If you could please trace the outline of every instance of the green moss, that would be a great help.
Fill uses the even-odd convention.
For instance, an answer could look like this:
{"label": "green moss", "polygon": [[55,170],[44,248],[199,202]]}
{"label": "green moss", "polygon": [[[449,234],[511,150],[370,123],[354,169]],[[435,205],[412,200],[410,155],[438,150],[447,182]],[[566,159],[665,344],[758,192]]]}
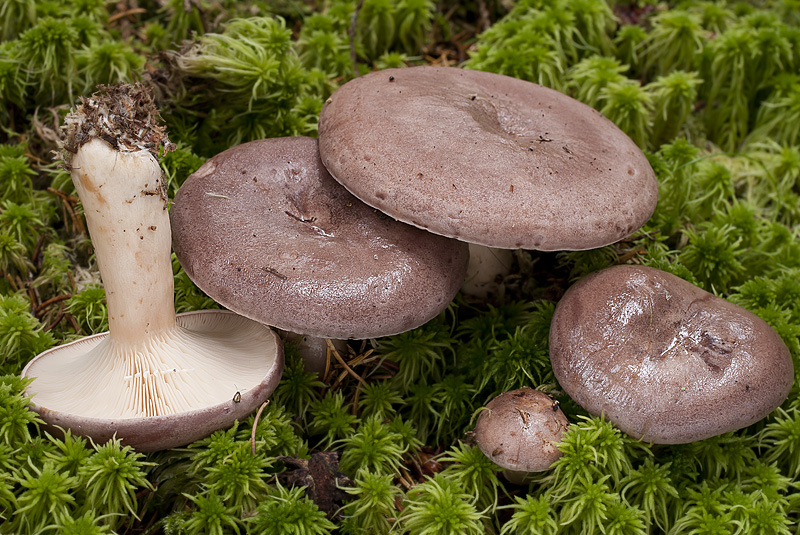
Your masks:
{"label": "green moss", "polygon": [[[797,0],[758,2],[605,2],[601,0],[435,3],[425,0],[366,0],[356,16],[352,59],[350,27],[357,4],[354,0],[259,2],[146,2],[130,13],[102,0],[15,1],[0,5],[0,319],[0,374],[0,432],[0,533],[137,533],[161,529],[165,534],[216,533],[501,533],[588,534],[793,533],[800,514],[795,488],[800,477],[800,432],[796,384],[785,405],[753,427],[685,446],[651,446],[631,440],[602,418],[591,418],[558,389],[548,359],[549,325],[557,300],[576,279],[622,261],[653,266],[678,275],[760,315],[783,337],[800,371],[800,116],[800,21]],[[659,205],[646,228],[621,243],[591,251],[556,253],[521,252],[501,296],[486,304],[458,298],[445,314],[411,333],[351,345],[360,381],[346,373],[332,386],[308,373],[289,345],[284,378],[264,411],[185,448],[141,456],[115,441],[95,446],[69,432],[59,436],[30,411],[19,371],[38,352],[107,326],[105,305],[69,172],[49,164],[60,117],[78,96],[98,84],[138,78],[152,84],[178,149],[161,159],[171,196],[206,159],[233,144],[264,137],[316,134],[318,114],[330,93],[360,71],[466,58],[463,66],[506,74],[558,89],[600,110],[646,149],[659,183]],[[560,446],[564,454],[552,469],[522,486],[507,484],[469,439],[474,415],[495,393],[520,386],[537,386],[554,393],[573,423]],[[341,458],[343,497],[327,516],[298,482],[295,464],[322,450]],[[194,285],[173,256],[176,311],[219,307]]]}

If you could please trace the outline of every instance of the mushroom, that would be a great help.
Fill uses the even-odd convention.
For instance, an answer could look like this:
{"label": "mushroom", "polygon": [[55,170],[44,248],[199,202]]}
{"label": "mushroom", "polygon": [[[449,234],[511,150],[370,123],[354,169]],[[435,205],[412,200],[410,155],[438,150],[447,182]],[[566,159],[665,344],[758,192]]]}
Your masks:
{"label": "mushroom", "polygon": [[654,211],[657,199],[657,182],[646,157],[628,136],[597,111],[554,90],[497,74],[453,68],[423,66],[379,71],[349,81],[332,94],[322,109],[319,124],[319,148],[322,161],[331,175],[359,199],[394,218],[442,235],[490,247],[509,249],[525,248],[545,251],[590,249],[616,242],[642,226]]}
{"label": "mushroom", "polygon": [[469,247],[469,260],[465,282],[462,285],[461,289],[462,294],[467,295],[482,301],[486,300],[490,294],[497,294],[498,281],[509,274],[514,260],[513,251],[505,249],[493,248],[471,243]]}
{"label": "mushroom", "polygon": [[276,334],[262,325],[227,311],[204,311],[175,315],[173,301],[173,279],[170,256],[170,225],[163,176],[154,153],[169,144],[148,90],[141,86],[122,85],[108,88],[83,102],[66,120],[66,147],[73,181],[82,203],[105,290],[109,313],[109,331],[48,350],[34,358],[23,370],[23,376],[35,378],[26,392],[32,396],[32,407],[47,422],[102,443],[115,435],[139,451],[153,451],[187,444],[248,415],[263,402],[277,386],[283,367],[283,348]]}
{"label": "mushroom", "polygon": [[788,349],[779,336],[767,323],[747,310],[715,296],[674,275],[650,267],[621,265],[590,274],[569,288],[556,307],[550,331],[550,356],[556,378],[569,396],[594,416],[604,415],[624,432],[643,441],[664,444],[688,443],[749,426],[766,416],[787,398],[794,380],[793,363]]}
{"label": "mushroom", "polygon": [[479,415],[474,432],[475,439],[482,452],[500,467],[505,469],[504,474],[509,481],[516,484],[522,484],[532,473],[546,471],[562,455],[556,444],[560,442],[569,426],[569,422],[555,401],[541,391],[526,387],[503,393],[490,401]]}
{"label": "mushroom", "polygon": [[277,328],[305,335],[335,339],[360,339],[378,337],[404,332],[427,322],[446,308],[464,280],[468,256],[468,245],[400,223],[360,202],[333,180],[321,164],[316,139],[296,137],[253,141],[229,149],[211,158],[184,182],[175,198],[171,213],[175,253],[188,276],[213,299],[242,315]]}

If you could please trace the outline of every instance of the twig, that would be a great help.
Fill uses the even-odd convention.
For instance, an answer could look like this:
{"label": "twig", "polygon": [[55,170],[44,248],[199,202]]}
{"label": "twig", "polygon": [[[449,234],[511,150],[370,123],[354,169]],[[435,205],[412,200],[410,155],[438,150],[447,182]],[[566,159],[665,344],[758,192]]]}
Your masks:
{"label": "twig", "polygon": [[491,22],[489,12],[487,8],[485,0],[477,0],[479,14],[480,20],[479,18],[480,26],[478,29],[478,33],[487,29],[491,26]]}
{"label": "twig", "polygon": [[125,11],[116,13],[108,18],[108,23],[112,23],[122,18],[132,15],[144,14],[147,13],[147,10],[143,8],[131,8]]}
{"label": "twig", "polygon": [[76,334],[80,334],[81,333],[81,329],[74,317],[69,313],[65,313],[65,315],[71,324],[74,329]]}
{"label": "twig", "polygon": [[360,383],[364,383],[364,379],[359,376],[343,359],[333,345],[330,339],[325,339],[329,349],[338,362],[344,367],[347,372],[351,375]]}
{"label": "twig", "polygon": [[363,5],[364,0],[359,0],[355,8],[348,31],[350,46],[351,59],[353,66],[354,77],[359,77],[359,73],[357,64],[357,60],[355,42],[355,35],[358,15]]}
{"label": "twig", "polygon": [[61,322],[61,320],[65,317],[65,313],[63,309],[62,309],[57,316],[54,321],[49,324],[45,329],[47,331],[51,331],[57,324]]}
{"label": "twig", "polygon": [[256,456],[256,450],[255,439],[257,426],[261,415],[263,411],[270,401],[268,400],[261,405],[256,414],[253,424],[251,432],[251,449],[252,455]]}
{"label": "twig", "polygon": [[55,303],[70,299],[72,296],[68,294],[63,295],[55,296],[43,302],[36,307],[35,314],[38,317],[44,310],[46,308]]}

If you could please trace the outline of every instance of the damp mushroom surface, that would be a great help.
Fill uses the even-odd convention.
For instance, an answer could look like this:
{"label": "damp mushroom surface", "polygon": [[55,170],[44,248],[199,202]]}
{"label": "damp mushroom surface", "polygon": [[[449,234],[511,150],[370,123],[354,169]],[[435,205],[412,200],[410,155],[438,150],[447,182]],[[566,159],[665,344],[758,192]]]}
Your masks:
{"label": "damp mushroom surface", "polygon": [[674,275],[649,267],[621,265],[590,274],[569,288],[556,307],[550,331],[550,357],[558,383],[572,399],[595,416],[602,414],[630,436],[648,442],[666,444],[688,443],[746,427],[764,418],[788,397],[794,378],[793,364],[789,350],[780,337],[765,321],[747,310],[713,295]]}
{"label": "damp mushroom surface", "polygon": [[319,120],[319,144],[322,161],[332,176],[358,198],[394,218],[438,234],[489,247],[548,251],[590,249],[613,243],[634,232],[648,220],[655,208],[658,194],[655,175],[643,153],[627,135],[597,111],[555,90],[501,75],[462,69],[423,66],[379,71],[349,81],[332,94],[324,106]]}
{"label": "damp mushroom surface", "polygon": [[185,181],[176,196],[171,210],[174,248],[181,265],[197,286],[219,303],[247,317],[293,333],[336,339],[362,339],[398,334],[423,324],[447,308],[464,280],[469,253],[467,244],[438,236],[397,221],[360,202],[330,177],[320,161],[316,139],[296,137],[259,140],[233,147],[211,158]]}
{"label": "damp mushroom surface", "polygon": [[227,311],[204,311],[175,315],[173,300],[173,278],[170,255],[171,240],[166,191],[156,154],[169,145],[150,94],[143,86],[113,86],[85,100],[66,119],[65,158],[82,203],[105,290],[109,314],[109,332],[88,337],[41,353],[26,366],[22,375],[34,379],[26,392],[32,396],[32,406],[47,423],[103,443],[114,435],[140,451],[153,451],[187,444],[247,416],[265,401],[278,384],[283,368],[283,348],[276,334],[262,325]]}
{"label": "damp mushroom surface", "polygon": [[500,394],[490,401],[479,415],[474,432],[477,445],[486,456],[503,469],[507,479],[514,483],[523,483],[531,473],[547,471],[562,454],[557,446],[569,426],[569,422],[557,403],[544,392],[526,387]]}

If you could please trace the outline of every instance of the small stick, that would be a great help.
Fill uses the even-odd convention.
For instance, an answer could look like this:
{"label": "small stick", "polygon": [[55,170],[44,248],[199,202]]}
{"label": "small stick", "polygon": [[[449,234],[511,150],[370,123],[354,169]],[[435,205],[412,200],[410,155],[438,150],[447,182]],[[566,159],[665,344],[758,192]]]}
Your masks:
{"label": "small stick", "polygon": [[66,316],[68,320],[71,324],[77,334],[81,333],[81,331],[80,327],[74,317],[69,313],[65,313]]}
{"label": "small stick", "polygon": [[364,383],[364,379],[362,378],[353,370],[348,365],[339,354],[333,345],[330,339],[326,339],[326,342],[331,352],[338,362],[344,367],[347,372],[351,375],[360,383]]}
{"label": "small stick", "polygon": [[359,73],[357,65],[357,61],[355,43],[355,36],[357,20],[358,15],[363,5],[364,0],[359,0],[356,6],[352,17],[350,26],[348,30],[348,34],[350,42],[350,50],[352,63],[353,65],[354,77],[359,77]]}
{"label": "small stick", "polygon": [[70,299],[72,296],[68,294],[56,296],[49,299],[43,302],[37,307],[36,306],[35,314],[38,318],[44,310],[44,309],[55,303]]}
{"label": "small stick", "polygon": [[322,377],[326,379],[325,383],[329,377],[329,374],[331,370],[331,348],[332,344],[330,340],[326,340],[326,344],[329,344],[326,348],[326,358],[325,369]]}
{"label": "small stick", "polygon": [[65,317],[65,313],[63,309],[62,309],[57,316],[53,322],[44,329],[47,331],[49,331],[53,329],[57,324],[61,322],[61,320]]}
{"label": "small stick", "polygon": [[257,426],[261,415],[266,406],[269,404],[270,400],[267,400],[261,405],[256,414],[253,424],[251,432],[251,449],[252,455],[256,456],[256,451],[255,438]]}
{"label": "small stick", "polygon": [[125,11],[116,13],[108,18],[108,23],[112,23],[120,19],[130,15],[135,15],[147,13],[147,10],[143,8],[131,8]]}

